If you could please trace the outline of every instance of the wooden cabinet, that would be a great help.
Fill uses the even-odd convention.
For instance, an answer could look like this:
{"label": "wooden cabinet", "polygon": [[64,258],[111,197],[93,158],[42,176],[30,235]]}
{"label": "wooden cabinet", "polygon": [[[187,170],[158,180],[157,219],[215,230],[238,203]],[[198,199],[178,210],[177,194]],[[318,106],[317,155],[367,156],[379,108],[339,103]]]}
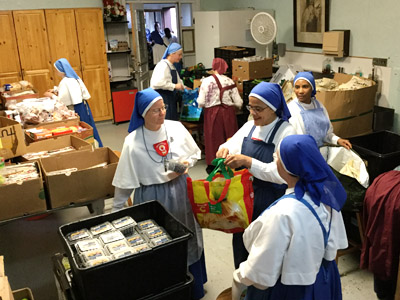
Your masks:
{"label": "wooden cabinet", "polygon": [[[52,58],[52,63],[61,58],[66,58],[74,69],[78,76],[82,78],[81,66],[76,26],[74,9],[46,9],[45,12],[50,50],[50,54]],[[58,85],[62,78],[55,75],[54,81],[55,85]]]}
{"label": "wooden cabinet", "polygon": [[77,73],[83,80],[91,95],[89,102],[95,121],[112,119],[113,115],[105,45],[102,12],[102,8],[81,8],[75,9],[24,10],[16,11],[0,11],[0,71],[0,85],[26,79],[31,82],[41,95],[47,90],[58,84],[61,78],[54,78],[54,62],[60,58],[66,58]]}
{"label": "wooden cabinet", "polygon": [[24,11],[13,11],[18,48],[22,74],[23,79],[31,82],[41,95],[48,89],[54,86],[53,77],[53,69],[50,55],[46,23],[43,10],[28,10]]}
{"label": "wooden cabinet", "polygon": [[21,80],[22,78],[20,62],[17,47],[17,42],[15,34],[14,25],[13,19],[11,11],[0,11],[0,71],[0,87],[7,83],[14,82]]}
{"label": "wooden cabinet", "polygon": [[82,70],[83,79],[91,95],[89,102],[95,121],[111,119],[113,115],[111,97],[106,54],[102,13],[102,9],[76,9],[75,13]]}

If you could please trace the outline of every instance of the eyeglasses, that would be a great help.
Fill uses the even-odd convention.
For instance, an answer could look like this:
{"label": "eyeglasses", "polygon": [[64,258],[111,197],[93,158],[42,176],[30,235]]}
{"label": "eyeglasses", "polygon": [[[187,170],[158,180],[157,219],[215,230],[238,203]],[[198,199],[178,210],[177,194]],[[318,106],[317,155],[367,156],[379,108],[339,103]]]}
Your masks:
{"label": "eyeglasses", "polygon": [[246,107],[249,111],[252,110],[257,113],[259,113],[263,111],[267,108],[269,107],[262,107],[256,106],[246,105]]}
{"label": "eyeglasses", "polygon": [[149,111],[153,114],[158,114],[163,111],[166,111],[168,107],[168,106],[166,103],[164,106],[159,108],[153,109],[152,109]]}

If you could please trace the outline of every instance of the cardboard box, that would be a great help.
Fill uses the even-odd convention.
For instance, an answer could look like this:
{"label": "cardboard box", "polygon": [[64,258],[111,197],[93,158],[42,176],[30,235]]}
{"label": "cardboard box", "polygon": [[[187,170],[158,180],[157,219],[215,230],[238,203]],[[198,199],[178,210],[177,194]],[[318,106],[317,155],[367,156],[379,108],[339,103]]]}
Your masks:
{"label": "cardboard box", "polygon": [[232,60],[232,76],[239,78],[243,81],[246,80],[250,80],[260,78],[265,78],[272,77],[272,70],[273,58],[266,58],[261,60],[253,61],[248,61],[249,57],[245,59],[239,59],[241,60],[236,59]]}
{"label": "cardboard box", "polygon": [[24,289],[19,289],[12,292],[15,300],[21,300],[25,299],[30,300],[34,300],[34,298],[32,292],[29,288],[22,288]]}
{"label": "cardboard box", "polygon": [[63,120],[49,122],[45,122],[37,124],[24,124],[24,129],[36,128],[40,127],[41,128],[53,128],[63,126],[75,126],[79,125],[79,123],[80,119],[78,115],[76,118]]}
{"label": "cardboard box", "polygon": [[[48,123],[42,123],[41,127],[36,127],[38,128],[53,129],[57,127],[64,126],[76,126],[78,125],[82,127],[87,129],[87,130],[80,132],[65,133],[67,134],[65,135],[72,135],[82,139],[86,141],[92,145],[93,146],[94,145],[94,141],[93,128],[88,124],[82,121],[78,121],[75,119],[71,120],[66,120],[65,123],[61,123],[57,122],[57,123],[52,122]],[[35,142],[42,141],[42,139],[36,140],[32,137],[29,133],[25,132],[25,137],[26,141],[30,144]]]}
{"label": "cardboard box", "polygon": [[[374,81],[372,86],[355,90],[339,91],[331,91],[317,92],[316,97],[326,108],[336,135],[342,138],[347,138],[372,132],[373,110],[375,102],[375,97],[377,90],[377,86]],[[352,78],[352,75],[336,73],[333,78],[340,84],[347,82]]]}
{"label": "cardboard box", "polygon": [[0,299],[3,300],[14,300],[14,299],[10,285],[7,276],[5,276],[4,265],[4,257],[2,256],[0,256]]}
{"label": "cardboard box", "polygon": [[4,117],[0,117],[0,157],[7,159],[19,156],[26,153],[26,147],[24,135],[21,124],[14,120]]}
{"label": "cardboard box", "polygon": [[0,205],[0,220],[5,220],[37,213],[45,212],[47,208],[40,166],[37,161],[35,163],[39,173],[39,178],[25,181],[20,184],[0,185],[0,192],[1,196]]}
{"label": "cardboard box", "polygon": [[[107,197],[112,197],[114,193],[114,188],[112,182],[119,158],[110,148],[97,148],[93,151],[76,151],[59,155],[54,157],[44,158],[40,160],[44,176],[46,189],[48,196],[50,208],[64,207],[74,203],[83,203]],[[77,171],[66,174],[51,175],[49,172],[57,171],[72,168],[77,168]],[[104,166],[97,166],[104,162],[108,164]]]}
{"label": "cardboard box", "polygon": [[201,84],[201,79],[194,79],[193,85],[193,89],[200,88]]}
{"label": "cardboard box", "polygon": [[7,101],[14,100],[18,101],[16,102],[21,102],[25,99],[35,98],[39,98],[39,94],[38,91],[34,90],[27,90],[32,92],[29,94],[27,94],[17,95],[25,91],[11,91],[1,92],[0,95],[1,100],[4,107],[6,106]]}
{"label": "cardboard box", "polygon": [[[37,141],[28,145],[26,149],[26,154],[31,153],[44,151],[55,150],[71,146],[77,150],[93,150],[93,146],[88,142],[77,137],[72,135],[63,135],[65,136],[60,136],[53,138]],[[27,159],[22,158],[23,161]]]}
{"label": "cardboard box", "polygon": [[324,32],[323,37],[323,54],[333,56],[340,57],[349,56],[349,48],[350,30],[338,30],[334,31]]}
{"label": "cardboard box", "polygon": [[235,83],[240,94],[242,95],[243,93],[243,81],[242,79],[235,76],[232,76],[232,79]]}

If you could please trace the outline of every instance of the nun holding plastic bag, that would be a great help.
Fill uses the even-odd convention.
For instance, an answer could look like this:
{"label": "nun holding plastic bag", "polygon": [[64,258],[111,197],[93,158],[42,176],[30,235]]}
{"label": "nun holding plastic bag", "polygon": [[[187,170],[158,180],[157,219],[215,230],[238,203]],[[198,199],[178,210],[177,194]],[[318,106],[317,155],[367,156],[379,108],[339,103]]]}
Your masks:
{"label": "nun holding plastic bag", "polygon": [[[285,181],[281,178],[277,172],[276,165],[274,161],[273,154],[281,141],[286,136],[295,134],[295,130],[287,121],[290,116],[282,91],[279,85],[275,83],[262,82],[253,88],[249,96],[249,104],[247,107],[254,119],[247,122],[225,143],[220,146],[216,156],[218,158],[226,158],[225,163],[228,167],[235,168],[244,167],[249,169],[255,178],[253,182],[254,194],[254,204],[252,216],[253,221],[273,202],[284,194],[286,188]],[[243,244],[242,233],[233,233],[233,248],[235,265],[236,269],[247,257],[247,252]]]}

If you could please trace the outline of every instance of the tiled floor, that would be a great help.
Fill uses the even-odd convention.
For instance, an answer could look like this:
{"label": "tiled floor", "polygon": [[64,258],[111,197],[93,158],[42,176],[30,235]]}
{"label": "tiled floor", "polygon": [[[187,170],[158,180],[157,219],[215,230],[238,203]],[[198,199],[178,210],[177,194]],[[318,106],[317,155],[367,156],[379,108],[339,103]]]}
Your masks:
{"label": "tiled floor", "polygon": [[[4,255],[6,272],[13,290],[29,286],[32,290],[36,300],[58,300],[58,295],[54,280],[51,262],[51,256],[58,252],[63,252],[61,241],[57,231],[61,225],[91,216],[86,207],[77,208],[71,208],[55,212],[42,219],[37,220],[21,219],[0,225],[0,255]],[[215,300],[222,291],[231,285],[232,278],[233,264],[231,241],[231,235],[220,232],[204,229],[204,241],[208,280],[205,286],[207,293],[203,300]],[[373,290],[372,274],[358,268],[359,254],[342,256],[339,261],[339,270],[342,275],[342,283],[344,300],[368,300],[377,299]],[[114,150],[121,150],[124,138],[127,134],[127,122],[116,126],[110,122],[100,122],[97,126],[104,144]],[[188,172],[195,179],[206,178],[204,159]],[[110,207],[110,199],[106,203],[106,210]]]}

